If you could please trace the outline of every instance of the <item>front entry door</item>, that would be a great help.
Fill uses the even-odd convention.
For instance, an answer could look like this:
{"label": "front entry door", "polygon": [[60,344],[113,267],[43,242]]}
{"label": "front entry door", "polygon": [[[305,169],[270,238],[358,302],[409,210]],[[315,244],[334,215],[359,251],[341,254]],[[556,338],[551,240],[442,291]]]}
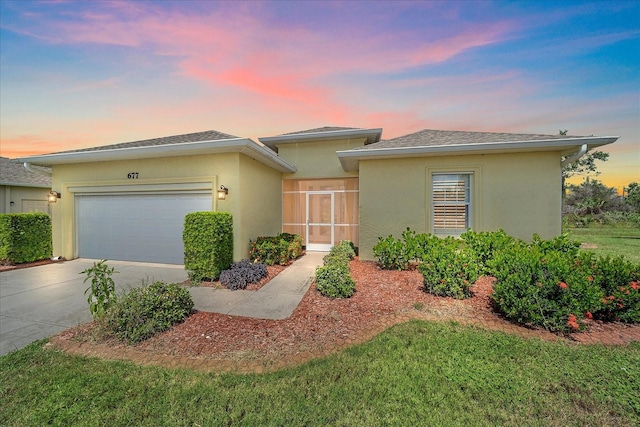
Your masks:
{"label": "front entry door", "polygon": [[306,246],[307,250],[314,251],[329,251],[334,243],[334,192],[308,192],[306,202],[307,210],[306,233],[307,239]]}

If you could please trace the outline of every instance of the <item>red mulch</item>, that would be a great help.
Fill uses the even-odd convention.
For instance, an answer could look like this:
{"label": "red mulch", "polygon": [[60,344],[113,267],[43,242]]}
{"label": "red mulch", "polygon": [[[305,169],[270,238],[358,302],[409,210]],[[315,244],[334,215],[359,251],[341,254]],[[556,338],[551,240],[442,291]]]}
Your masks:
{"label": "red mulch", "polygon": [[[572,340],[583,343],[623,344],[635,340],[640,342],[640,325],[594,322],[588,332],[575,333],[568,337],[559,336],[540,329],[531,329],[515,325],[495,313],[491,307],[492,277],[483,277],[472,287],[473,297],[466,300],[438,297],[425,293],[422,289],[422,278],[417,271],[391,271],[379,269],[375,263],[356,260],[351,262],[351,273],[357,284],[356,292],[351,299],[331,299],[324,297],[312,286],[290,318],[283,320],[267,320],[239,317],[213,313],[197,312],[181,324],[134,347],[137,354],[168,355],[202,359],[251,360],[269,364],[301,354],[303,359],[331,353],[337,349],[364,341],[392,325],[413,318],[442,321],[454,321],[519,335],[557,341]],[[61,340],[73,340],[82,342],[82,346],[92,345],[92,324],[85,324],[65,332],[54,339]],[[109,342],[110,351],[122,354],[129,347],[115,342]]]}

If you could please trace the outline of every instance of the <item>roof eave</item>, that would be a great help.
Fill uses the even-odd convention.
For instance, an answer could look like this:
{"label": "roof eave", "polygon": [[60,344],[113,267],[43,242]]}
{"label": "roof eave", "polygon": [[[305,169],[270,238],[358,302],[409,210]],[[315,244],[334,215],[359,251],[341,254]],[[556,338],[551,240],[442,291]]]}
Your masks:
{"label": "roof eave", "polygon": [[572,153],[585,143],[589,150],[615,142],[620,137],[616,136],[607,136],[605,137],[587,137],[560,139],[502,142],[431,146],[361,149],[346,150],[337,152],[338,157],[345,171],[355,171],[359,169],[358,162],[362,160],[439,156],[454,155],[467,155],[493,153],[548,151],[560,151],[562,155],[567,155]]}
{"label": "roof eave", "polygon": [[130,147],[105,150],[70,152],[31,156],[17,159],[22,162],[27,162],[34,165],[43,166],[110,161],[178,156],[186,156],[208,154],[218,154],[240,152],[250,157],[282,172],[294,172],[296,168],[281,159],[271,150],[247,138],[232,138],[234,139],[204,141],[140,147]]}
{"label": "roof eave", "polygon": [[51,184],[22,183],[6,182],[0,182],[0,185],[4,186],[17,187],[27,187],[40,188],[49,189],[51,188]]}
{"label": "roof eave", "polygon": [[366,138],[365,145],[377,142],[381,139],[382,128],[375,128],[373,129],[353,129],[333,131],[306,133],[292,134],[258,138],[263,144],[274,149],[279,144],[320,141],[350,138],[362,137]]}

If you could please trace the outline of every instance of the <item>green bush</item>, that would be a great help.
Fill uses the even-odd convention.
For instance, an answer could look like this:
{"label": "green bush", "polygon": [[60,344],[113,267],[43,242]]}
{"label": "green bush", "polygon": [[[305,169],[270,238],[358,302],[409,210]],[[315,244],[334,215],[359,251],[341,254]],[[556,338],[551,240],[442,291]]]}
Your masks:
{"label": "green bush", "polygon": [[52,229],[50,216],[44,213],[24,213],[0,214],[0,261],[11,264],[17,264],[38,261],[52,257]]}
{"label": "green bush", "polygon": [[464,233],[460,236],[465,244],[465,249],[469,255],[477,264],[482,274],[491,274],[488,262],[500,251],[508,248],[515,243],[515,239],[507,234],[502,229],[496,232],[476,232],[469,230]]}
{"label": "green bush", "polygon": [[531,246],[521,243],[501,252],[491,262],[497,280],[492,296],[497,308],[508,318],[520,324],[538,326],[554,332],[570,332],[584,327],[583,320],[599,310],[604,293],[601,287],[596,284],[591,277],[590,265],[586,265],[582,256],[576,258],[569,253],[556,250],[543,251],[540,246]]}
{"label": "green bush", "polygon": [[183,321],[191,312],[193,308],[193,302],[188,290],[176,284],[168,284],[161,282],[156,282],[147,287],[133,289],[108,310],[100,323],[107,332],[112,334],[122,341],[133,344],[142,341]]}
{"label": "green bush", "polygon": [[336,262],[332,262],[316,269],[316,287],[322,295],[332,298],[348,298],[354,295],[356,283],[350,275],[348,263]]}
{"label": "green bush", "polygon": [[324,265],[316,269],[316,287],[322,295],[332,298],[350,298],[355,292],[356,284],[350,274],[349,263],[355,256],[355,249],[353,243],[349,241],[343,241],[339,244],[334,246],[330,251],[323,259]]}
{"label": "green bush", "polygon": [[346,264],[355,257],[355,249],[353,243],[345,240],[334,246],[330,251],[323,259],[323,264],[328,264],[336,262],[341,262]]}
{"label": "green bush", "polygon": [[581,258],[583,265],[590,267],[590,273],[589,280],[602,289],[604,294],[601,300],[601,308],[593,315],[604,320],[613,320],[634,323],[640,323],[640,266],[627,261],[622,257],[612,258],[608,256],[596,258],[592,253],[585,252]]}
{"label": "green bush", "polygon": [[277,264],[282,265],[286,265],[297,258],[302,254],[303,240],[300,235],[287,233],[281,233],[275,236],[263,236],[259,237],[254,241],[250,242],[251,247],[249,253],[251,261],[255,263],[263,263],[267,265],[272,265]]}
{"label": "green bush", "polygon": [[438,243],[434,240],[429,247],[429,252],[418,266],[418,270],[422,274],[424,281],[424,288],[426,292],[439,296],[446,296],[461,299],[466,298],[470,296],[470,287],[477,280],[479,268],[472,258],[463,250],[457,250],[452,247],[450,242],[435,237],[442,242]]}
{"label": "green bush", "polygon": [[190,279],[195,282],[199,282],[204,279],[216,280],[221,272],[229,267],[233,261],[233,223],[231,214],[224,212],[196,212],[187,214],[185,218],[183,236],[185,259],[184,257],[185,268],[188,272]]}
{"label": "green bush", "polygon": [[374,246],[373,251],[379,266],[384,269],[390,269],[405,270],[409,268],[412,262],[419,263],[422,259],[431,257],[431,251],[433,247],[440,247],[444,241],[446,245],[455,248],[459,247],[457,241],[451,237],[442,238],[426,233],[419,234],[408,228],[402,234],[402,239],[395,239],[392,235],[385,238],[380,237],[378,243]]}

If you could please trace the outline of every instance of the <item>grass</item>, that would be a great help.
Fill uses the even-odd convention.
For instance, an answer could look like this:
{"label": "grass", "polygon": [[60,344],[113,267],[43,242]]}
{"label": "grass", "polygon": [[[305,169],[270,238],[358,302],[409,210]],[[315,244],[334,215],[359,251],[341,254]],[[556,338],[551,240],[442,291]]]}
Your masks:
{"label": "grass", "polygon": [[585,249],[603,256],[608,255],[613,257],[621,255],[635,263],[640,263],[640,228],[634,228],[593,227],[589,228],[571,228],[564,230],[569,233],[569,237],[584,243],[592,244],[598,247],[594,249]]}
{"label": "grass", "polygon": [[339,426],[416,425],[621,425],[638,425],[640,421],[640,342],[620,347],[590,346],[546,342],[450,323],[413,321],[392,328],[368,342],[332,356],[278,372],[258,375],[206,374],[178,369],[140,367],[131,363],[72,356],[56,351],[43,349],[41,341],[0,358],[0,425],[57,425],[108,426],[279,425]]}

